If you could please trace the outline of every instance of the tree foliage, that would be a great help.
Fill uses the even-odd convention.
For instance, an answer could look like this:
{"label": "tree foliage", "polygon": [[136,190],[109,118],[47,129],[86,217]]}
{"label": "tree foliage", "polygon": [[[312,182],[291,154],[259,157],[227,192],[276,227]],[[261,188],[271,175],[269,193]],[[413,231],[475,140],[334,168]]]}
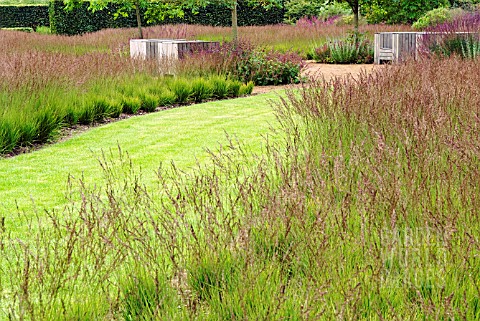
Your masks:
{"label": "tree foliage", "polygon": [[428,11],[441,7],[448,7],[451,5],[449,0],[399,0],[395,1],[387,0],[362,0],[363,4],[362,11],[368,22],[372,23],[385,22],[390,24],[401,23],[412,23]]}
{"label": "tree foliage", "polygon": [[[116,16],[127,16],[133,9],[136,12],[137,24],[139,32],[139,38],[143,38],[141,15],[141,11],[145,12],[145,17],[148,22],[157,21],[161,21],[168,17],[171,18],[184,16],[184,9],[188,7],[193,8],[199,5],[201,0],[89,0],[89,9],[92,11],[102,10],[111,4],[115,4],[119,10],[113,13]],[[82,2],[81,0],[64,0],[67,10],[71,9]]]}

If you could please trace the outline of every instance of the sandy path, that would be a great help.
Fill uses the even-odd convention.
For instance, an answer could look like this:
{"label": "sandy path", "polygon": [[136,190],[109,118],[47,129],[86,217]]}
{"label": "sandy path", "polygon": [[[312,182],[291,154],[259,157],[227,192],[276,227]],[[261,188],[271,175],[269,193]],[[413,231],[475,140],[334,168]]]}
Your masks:
{"label": "sandy path", "polygon": [[[310,61],[308,61],[306,66],[302,72],[302,75],[308,77],[318,77],[322,75],[328,80],[340,76],[345,76],[350,74],[354,76],[359,74],[363,70],[370,72],[375,68],[379,68],[381,66],[370,64],[347,65],[329,64],[321,64]],[[286,86],[255,86],[253,90],[253,94],[257,94],[264,93],[283,88]]]}

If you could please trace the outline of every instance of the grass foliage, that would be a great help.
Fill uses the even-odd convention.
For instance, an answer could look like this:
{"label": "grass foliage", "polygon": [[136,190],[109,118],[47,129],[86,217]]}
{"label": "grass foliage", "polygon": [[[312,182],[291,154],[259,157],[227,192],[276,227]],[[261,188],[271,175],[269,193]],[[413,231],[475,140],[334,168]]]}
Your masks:
{"label": "grass foliage", "polygon": [[33,89],[21,88],[12,92],[7,90],[0,96],[0,100],[4,106],[8,106],[0,116],[0,154],[8,154],[20,148],[47,142],[56,137],[61,128],[66,126],[87,125],[104,121],[109,118],[118,117],[123,113],[128,114],[136,114],[141,111],[152,112],[158,108],[175,104],[183,104],[202,101],[216,98],[213,89],[214,85],[227,87],[226,94],[222,94],[222,98],[231,97],[238,97],[242,88],[241,94],[251,93],[251,85],[245,85],[240,82],[217,77],[213,80],[201,78],[194,79],[192,83],[181,77],[173,79],[158,78],[139,74],[132,76],[125,75],[122,80],[114,79],[104,79],[102,91],[97,91],[95,86],[87,86],[86,93],[77,88],[64,89],[57,84],[49,85],[42,89],[38,95],[33,95],[24,101],[24,97]]}
{"label": "grass foliage", "polygon": [[[129,114],[154,111],[158,108],[179,104],[197,103],[213,99],[222,99],[251,93],[254,84],[281,84],[299,81],[302,64],[300,56],[292,52],[284,54],[274,50],[264,51],[255,49],[252,44],[235,48],[227,41],[213,52],[200,52],[179,61],[167,61],[160,63],[130,59],[125,44],[132,35],[132,30],[105,30],[100,32],[83,36],[66,37],[43,34],[27,34],[11,31],[1,31],[0,46],[5,49],[0,54],[0,69],[2,76],[0,83],[0,155],[9,155],[30,149],[33,145],[42,144],[55,140],[62,128],[102,122],[110,118],[120,117],[122,113]],[[145,29],[146,35],[155,31],[160,38],[177,38],[188,32],[203,31],[202,27],[196,27],[192,30],[185,26],[161,26]],[[210,26],[209,31],[218,30]]]}
{"label": "grass foliage", "polygon": [[[72,39],[48,35],[26,35],[16,32],[2,32],[1,44],[9,49],[0,53],[0,69],[3,76],[0,82],[0,155],[5,155],[29,148],[33,145],[46,143],[56,138],[59,131],[63,128],[102,122],[109,118],[118,117],[122,114],[136,114],[140,112],[151,112],[162,107],[220,98],[237,97],[240,93],[245,94],[252,91],[250,87],[231,79],[224,72],[222,77],[212,76],[208,72],[200,78],[185,71],[172,78],[165,78],[162,71],[164,67],[149,61],[136,61],[117,53],[92,52],[83,54],[63,54],[47,51],[43,48],[27,50],[25,46],[39,44],[46,39],[55,38],[60,48]],[[227,89],[223,94],[221,90],[213,90],[222,86]],[[17,41],[18,37],[26,41]]]}
{"label": "grass foliage", "polygon": [[[216,150],[209,150],[211,163],[198,162],[190,171],[174,166],[159,166],[152,181],[142,170],[146,164],[137,161],[121,148],[104,152],[99,160],[102,175],[69,176],[66,193],[66,204],[63,208],[19,211],[23,227],[15,226],[5,217],[0,217],[0,318],[10,320],[312,320],[357,319],[380,320],[480,319],[480,233],[478,184],[480,180],[479,95],[480,68],[476,60],[447,57],[394,64],[354,78],[317,79],[274,100],[278,124],[273,134],[284,139],[267,140],[261,154],[249,152],[248,146],[230,138]],[[226,57],[214,53],[204,67],[167,66],[179,74],[175,77],[163,77],[163,66],[128,59],[119,45],[118,36],[111,31],[71,38],[0,31],[2,78],[0,82],[0,153],[54,139],[64,125],[89,124],[122,114],[153,110],[158,106],[196,102],[251,93],[255,79],[244,84],[225,71],[233,69],[244,52],[240,50]],[[278,39],[302,31],[301,42],[314,33],[306,27],[272,26],[241,31],[275,30]],[[175,139],[197,145],[197,140],[179,135],[190,128],[176,127]],[[144,147],[141,152],[156,160],[159,152]],[[194,122],[213,130],[213,124],[199,117]],[[328,30],[343,33],[339,27],[323,26]],[[172,32],[171,27],[157,27],[164,33]],[[168,148],[168,142],[159,139],[161,148]],[[138,142],[145,133],[136,128]],[[221,123],[223,116],[215,115],[215,123]],[[267,36],[258,34],[252,43]],[[112,36],[99,46],[106,35]],[[197,32],[208,30],[195,26]]]}
{"label": "grass foliage", "polygon": [[69,182],[70,204],[61,211],[49,211],[46,219],[28,212],[35,235],[27,239],[17,238],[4,226],[0,237],[2,302],[8,317],[44,320],[56,319],[183,320],[256,319],[274,320],[389,319],[478,319],[480,287],[478,169],[480,165],[477,107],[480,103],[477,87],[480,70],[474,61],[450,58],[393,65],[353,79],[318,80],[299,90],[291,90],[275,104],[284,140],[268,143],[262,155],[253,155],[242,145],[233,140],[211,153],[212,164],[186,172],[173,166],[158,169],[155,186],[145,186],[139,166],[122,151],[106,153],[100,162],[104,174],[92,186],[80,178]]}
{"label": "grass foliage", "polygon": [[354,33],[341,39],[332,40],[319,47],[314,45],[309,53],[309,58],[321,63],[348,64],[358,64],[373,63],[374,51],[374,46],[372,42],[365,38],[365,35],[360,33]]}
{"label": "grass foliage", "polygon": [[480,12],[471,12],[456,15],[451,19],[443,23],[431,27],[427,29],[428,33],[423,36],[421,43],[425,50],[424,51],[440,57],[449,57],[454,55],[470,59],[478,57],[480,49],[480,39],[479,35],[480,29]]}

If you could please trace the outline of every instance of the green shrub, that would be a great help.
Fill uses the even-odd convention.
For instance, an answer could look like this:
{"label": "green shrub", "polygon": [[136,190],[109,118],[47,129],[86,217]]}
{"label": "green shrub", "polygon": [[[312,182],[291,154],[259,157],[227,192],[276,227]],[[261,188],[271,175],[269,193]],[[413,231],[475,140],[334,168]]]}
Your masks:
{"label": "green shrub", "polygon": [[282,53],[275,51],[257,50],[253,50],[244,54],[237,64],[237,76],[244,82],[253,81],[257,85],[275,85],[297,83],[300,81],[300,72],[303,66],[303,62],[301,58],[298,54],[293,52]]}
{"label": "green shrub", "polygon": [[290,23],[294,23],[298,20],[303,17],[309,17],[316,16],[320,9],[322,5],[319,1],[297,0],[290,0],[285,2],[285,22]]}
{"label": "green shrub", "polygon": [[[395,1],[370,1],[362,6],[362,14],[370,24],[371,23],[406,24],[406,23],[410,24],[416,21],[427,12],[433,9],[441,7],[449,7],[452,1],[444,0],[419,0],[415,1],[405,0],[397,0]],[[457,3],[459,1],[453,1]]]}
{"label": "green shrub", "polygon": [[329,18],[342,16],[351,14],[351,10],[347,3],[334,2],[327,5],[325,5],[325,1],[291,0],[285,2],[285,23],[295,23],[300,19],[306,17],[316,17],[322,20],[328,20]]}
{"label": "green shrub", "polygon": [[[345,15],[343,16],[339,19],[335,20],[335,25],[340,26],[353,25],[354,23],[354,15],[352,14],[348,15]],[[363,25],[367,24],[367,22],[363,16],[360,16],[359,23],[359,25]]]}
{"label": "green shrub", "polygon": [[46,26],[38,26],[35,30],[35,32],[42,34],[51,34],[51,31],[50,27]]}
{"label": "green shrub", "polygon": [[443,23],[447,21],[451,21],[454,17],[459,15],[464,11],[460,9],[454,9],[454,10],[444,7],[440,7],[427,12],[414,23],[413,22],[412,28],[416,30],[421,30]]}

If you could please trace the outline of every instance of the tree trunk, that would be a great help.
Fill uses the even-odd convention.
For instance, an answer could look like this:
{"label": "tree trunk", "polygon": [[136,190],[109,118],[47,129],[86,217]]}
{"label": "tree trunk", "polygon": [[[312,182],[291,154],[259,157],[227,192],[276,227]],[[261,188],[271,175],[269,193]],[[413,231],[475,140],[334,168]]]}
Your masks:
{"label": "tree trunk", "polygon": [[233,2],[232,15],[232,27],[233,41],[234,47],[236,50],[238,43],[238,30],[237,11],[237,0],[234,0]]}
{"label": "tree trunk", "polygon": [[352,10],[354,18],[354,39],[356,44],[358,44],[359,23],[359,17],[360,7],[359,0],[348,0],[345,2],[347,2]]}
{"label": "tree trunk", "polygon": [[356,2],[352,7],[352,9],[354,17],[354,25],[355,33],[358,33],[359,27],[359,5],[357,0]]}
{"label": "tree trunk", "polygon": [[140,7],[139,0],[135,0],[135,7],[137,22],[138,30],[139,34],[139,38],[142,39],[144,38],[143,35],[142,25],[141,20],[140,11]]}

